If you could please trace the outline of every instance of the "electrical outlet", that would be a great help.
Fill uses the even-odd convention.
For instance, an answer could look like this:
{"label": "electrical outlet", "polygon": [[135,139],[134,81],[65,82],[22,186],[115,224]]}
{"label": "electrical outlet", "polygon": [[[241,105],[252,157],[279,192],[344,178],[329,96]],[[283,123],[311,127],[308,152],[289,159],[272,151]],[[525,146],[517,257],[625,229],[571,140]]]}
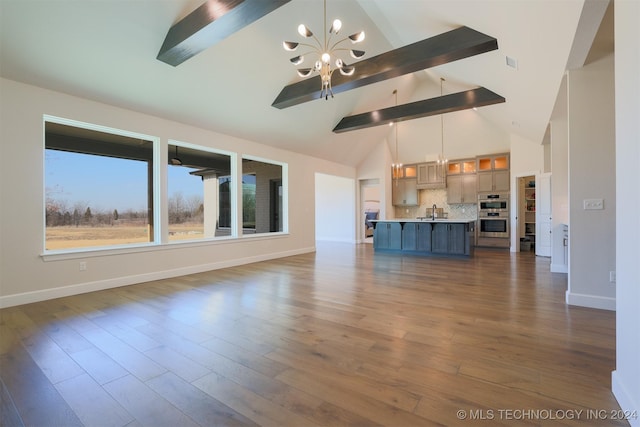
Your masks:
{"label": "electrical outlet", "polygon": [[79,265],[79,271],[86,271],[87,269],[87,263],[85,262],[80,262]]}
{"label": "electrical outlet", "polygon": [[609,279],[611,283],[615,283],[616,281],[616,271],[610,271],[610,275]]}
{"label": "electrical outlet", "polygon": [[604,204],[603,199],[584,199],[583,202],[583,206],[584,210],[603,210],[604,208]]}

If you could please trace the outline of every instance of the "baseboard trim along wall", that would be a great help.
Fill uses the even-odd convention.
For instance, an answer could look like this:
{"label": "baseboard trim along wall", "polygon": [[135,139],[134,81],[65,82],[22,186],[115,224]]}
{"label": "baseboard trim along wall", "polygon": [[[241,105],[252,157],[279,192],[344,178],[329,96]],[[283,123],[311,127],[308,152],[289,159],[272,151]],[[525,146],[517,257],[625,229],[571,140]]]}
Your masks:
{"label": "baseboard trim along wall", "polygon": [[197,265],[176,269],[159,271],[137,275],[90,282],[55,288],[10,295],[0,297],[0,308],[4,308],[57,298],[125,286],[156,280],[166,279],[176,277],[242,265],[313,252],[316,251],[315,247],[308,247],[294,250],[235,259],[226,261]]}
{"label": "baseboard trim along wall", "polygon": [[354,244],[359,243],[357,240],[348,238],[325,237],[316,237],[316,241],[329,242],[341,243],[345,243]]}
{"label": "baseboard trim along wall", "polygon": [[554,273],[568,273],[568,266],[565,264],[553,264],[553,262],[550,266],[550,271]]}
{"label": "baseboard trim along wall", "polygon": [[632,397],[624,385],[624,379],[616,371],[612,371],[612,391],[617,401],[621,408],[623,414],[627,414],[631,415],[626,419],[632,427],[640,427],[640,402],[634,402]]}
{"label": "baseboard trim along wall", "polygon": [[586,307],[590,308],[603,309],[607,310],[616,311],[616,302],[615,298],[609,297],[604,297],[591,295],[570,293],[569,291],[566,291],[566,303],[570,305]]}

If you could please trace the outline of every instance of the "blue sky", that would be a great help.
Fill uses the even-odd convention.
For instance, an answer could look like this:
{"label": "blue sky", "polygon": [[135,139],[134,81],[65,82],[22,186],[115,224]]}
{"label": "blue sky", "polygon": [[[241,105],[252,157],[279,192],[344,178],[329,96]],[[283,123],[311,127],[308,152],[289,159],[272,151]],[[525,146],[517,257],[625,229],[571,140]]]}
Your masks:
{"label": "blue sky", "polygon": [[[45,150],[45,185],[47,196],[57,200],[65,200],[68,208],[72,209],[76,203],[85,203],[94,211],[102,210],[111,211],[116,208],[120,213],[130,209],[137,211],[147,209],[147,166],[146,162],[74,153],[55,150]],[[194,195],[202,197],[202,183],[200,177],[188,175],[192,168],[173,166],[168,166],[169,195],[180,191],[186,199]]]}

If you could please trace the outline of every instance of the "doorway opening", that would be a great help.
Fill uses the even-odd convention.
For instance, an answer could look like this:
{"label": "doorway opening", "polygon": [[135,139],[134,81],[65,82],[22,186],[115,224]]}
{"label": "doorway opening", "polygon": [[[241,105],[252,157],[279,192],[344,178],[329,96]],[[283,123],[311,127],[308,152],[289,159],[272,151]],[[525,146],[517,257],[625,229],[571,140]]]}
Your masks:
{"label": "doorway opening", "polygon": [[536,237],[536,180],[534,175],[523,176],[518,178],[518,214],[517,235],[519,242],[519,248],[520,252],[528,252],[535,253]]}
{"label": "doorway opening", "polygon": [[360,180],[360,204],[362,215],[362,221],[360,221],[359,229],[360,241],[371,244],[373,243],[373,235],[374,229],[372,220],[376,220],[381,218],[381,192],[379,179],[367,179],[365,180]]}

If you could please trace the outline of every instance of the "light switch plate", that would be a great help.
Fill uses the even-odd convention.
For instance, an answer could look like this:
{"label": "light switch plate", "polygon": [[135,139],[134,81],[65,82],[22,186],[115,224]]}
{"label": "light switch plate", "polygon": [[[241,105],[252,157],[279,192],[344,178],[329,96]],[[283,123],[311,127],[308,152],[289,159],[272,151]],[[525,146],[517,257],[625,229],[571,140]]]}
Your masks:
{"label": "light switch plate", "polygon": [[584,198],[583,203],[584,210],[603,210],[604,208],[604,204],[603,199],[585,199]]}

